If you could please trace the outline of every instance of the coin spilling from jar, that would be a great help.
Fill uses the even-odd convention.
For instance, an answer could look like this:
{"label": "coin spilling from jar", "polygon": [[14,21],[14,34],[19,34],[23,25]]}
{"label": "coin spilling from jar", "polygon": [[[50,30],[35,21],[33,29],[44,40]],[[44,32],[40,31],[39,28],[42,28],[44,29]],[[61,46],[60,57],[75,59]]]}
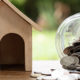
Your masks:
{"label": "coin spilling from jar", "polygon": [[64,49],[63,52],[66,56],[61,59],[60,62],[62,66],[64,69],[75,70],[80,71],[80,40],[77,41],[72,44],[72,46],[70,46]]}

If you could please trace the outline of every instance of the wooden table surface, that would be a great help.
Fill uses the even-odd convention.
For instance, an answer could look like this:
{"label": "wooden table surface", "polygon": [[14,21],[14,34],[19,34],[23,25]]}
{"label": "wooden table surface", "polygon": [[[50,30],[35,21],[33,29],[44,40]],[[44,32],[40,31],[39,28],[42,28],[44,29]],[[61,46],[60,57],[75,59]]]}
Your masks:
{"label": "wooden table surface", "polygon": [[[32,78],[30,77],[31,73],[31,72],[17,71],[0,71],[0,80],[36,80],[36,78]],[[59,62],[60,61],[33,61],[33,67],[32,65],[33,70],[32,68],[33,72],[47,72],[47,74],[50,70],[51,69],[55,69],[60,67],[61,66]]]}
{"label": "wooden table surface", "polygon": [[31,78],[30,76],[31,72],[24,72],[20,71],[22,72],[18,71],[4,71],[0,72],[0,80],[36,80],[36,78]]}

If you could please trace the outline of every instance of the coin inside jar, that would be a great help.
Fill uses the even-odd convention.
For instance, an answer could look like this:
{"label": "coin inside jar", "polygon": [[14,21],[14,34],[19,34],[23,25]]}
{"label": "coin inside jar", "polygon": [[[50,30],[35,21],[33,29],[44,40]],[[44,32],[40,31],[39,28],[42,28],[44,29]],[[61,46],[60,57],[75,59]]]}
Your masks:
{"label": "coin inside jar", "polygon": [[73,55],[76,56],[74,55],[80,56],[80,52],[77,52],[72,54]]}
{"label": "coin inside jar", "polygon": [[64,66],[65,65],[61,66],[65,69],[71,70],[75,70],[76,68],[74,65]]}
{"label": "coin inside jar", "polygon": [[73,46],[79,46],[80,45],[80,41],[77,41],[73,43]]}
{"label": "coin inside jar", "polygon": [[76,68],[76,66],[74,65],[71,65],[67,66],[63,66],[64,69],[73,70],[77,69]]}
{"label": "coin inside jar", "polygon": [[70,47],[65,48],[63,52],[63,53],[68,55],[71,54],[73,47],[74,46],[70,46]]}
{"label": "coin inside jar", "polygon": [[80,71],[80,67],[76,67],[76,70],[79,71]]}
{"label": "coin inside jar", "polygon": [[72,53],[75,53],[80,52],[80,46],[74,46],[72,50]]}
{"label": "coin inside jar", "polygon": [[62,58],[60,62],[62,64],[60,65],[69,66],[74,64],[78,64],[79,62],[79,61],[78,57],[74,56],[66,56]]}

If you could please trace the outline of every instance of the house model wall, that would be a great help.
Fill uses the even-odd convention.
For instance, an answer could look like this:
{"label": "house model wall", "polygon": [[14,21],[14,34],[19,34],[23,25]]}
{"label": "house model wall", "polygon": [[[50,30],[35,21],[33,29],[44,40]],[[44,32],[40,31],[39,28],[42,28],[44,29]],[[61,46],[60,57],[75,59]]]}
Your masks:
{"label": "house model wall", "polygon": [[0,0],[0,64],[25,64],[25,71],[31,71],[32,69],[32,26],[38,30],[41,30],[39,26],[34,22],[22,13],[11,3],[7,0]]}

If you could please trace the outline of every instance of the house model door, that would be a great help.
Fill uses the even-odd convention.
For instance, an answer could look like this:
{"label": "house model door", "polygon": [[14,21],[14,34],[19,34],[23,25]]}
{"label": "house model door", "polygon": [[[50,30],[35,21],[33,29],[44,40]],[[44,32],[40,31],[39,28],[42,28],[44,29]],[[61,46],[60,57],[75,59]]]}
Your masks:
{"label": "house model door", "polygon": [[9,34],[5,34],[7,35],[3,36],[0,42],[0,64],[3,68],[4,65],[5,67],[8,66],[14,66],[12,67],[16,66],[20,66],[21,65],[22,67],[22,64],[25,70],[25,47],[23,46],[25,46],[23,38],[17,34],[11,33]]}

